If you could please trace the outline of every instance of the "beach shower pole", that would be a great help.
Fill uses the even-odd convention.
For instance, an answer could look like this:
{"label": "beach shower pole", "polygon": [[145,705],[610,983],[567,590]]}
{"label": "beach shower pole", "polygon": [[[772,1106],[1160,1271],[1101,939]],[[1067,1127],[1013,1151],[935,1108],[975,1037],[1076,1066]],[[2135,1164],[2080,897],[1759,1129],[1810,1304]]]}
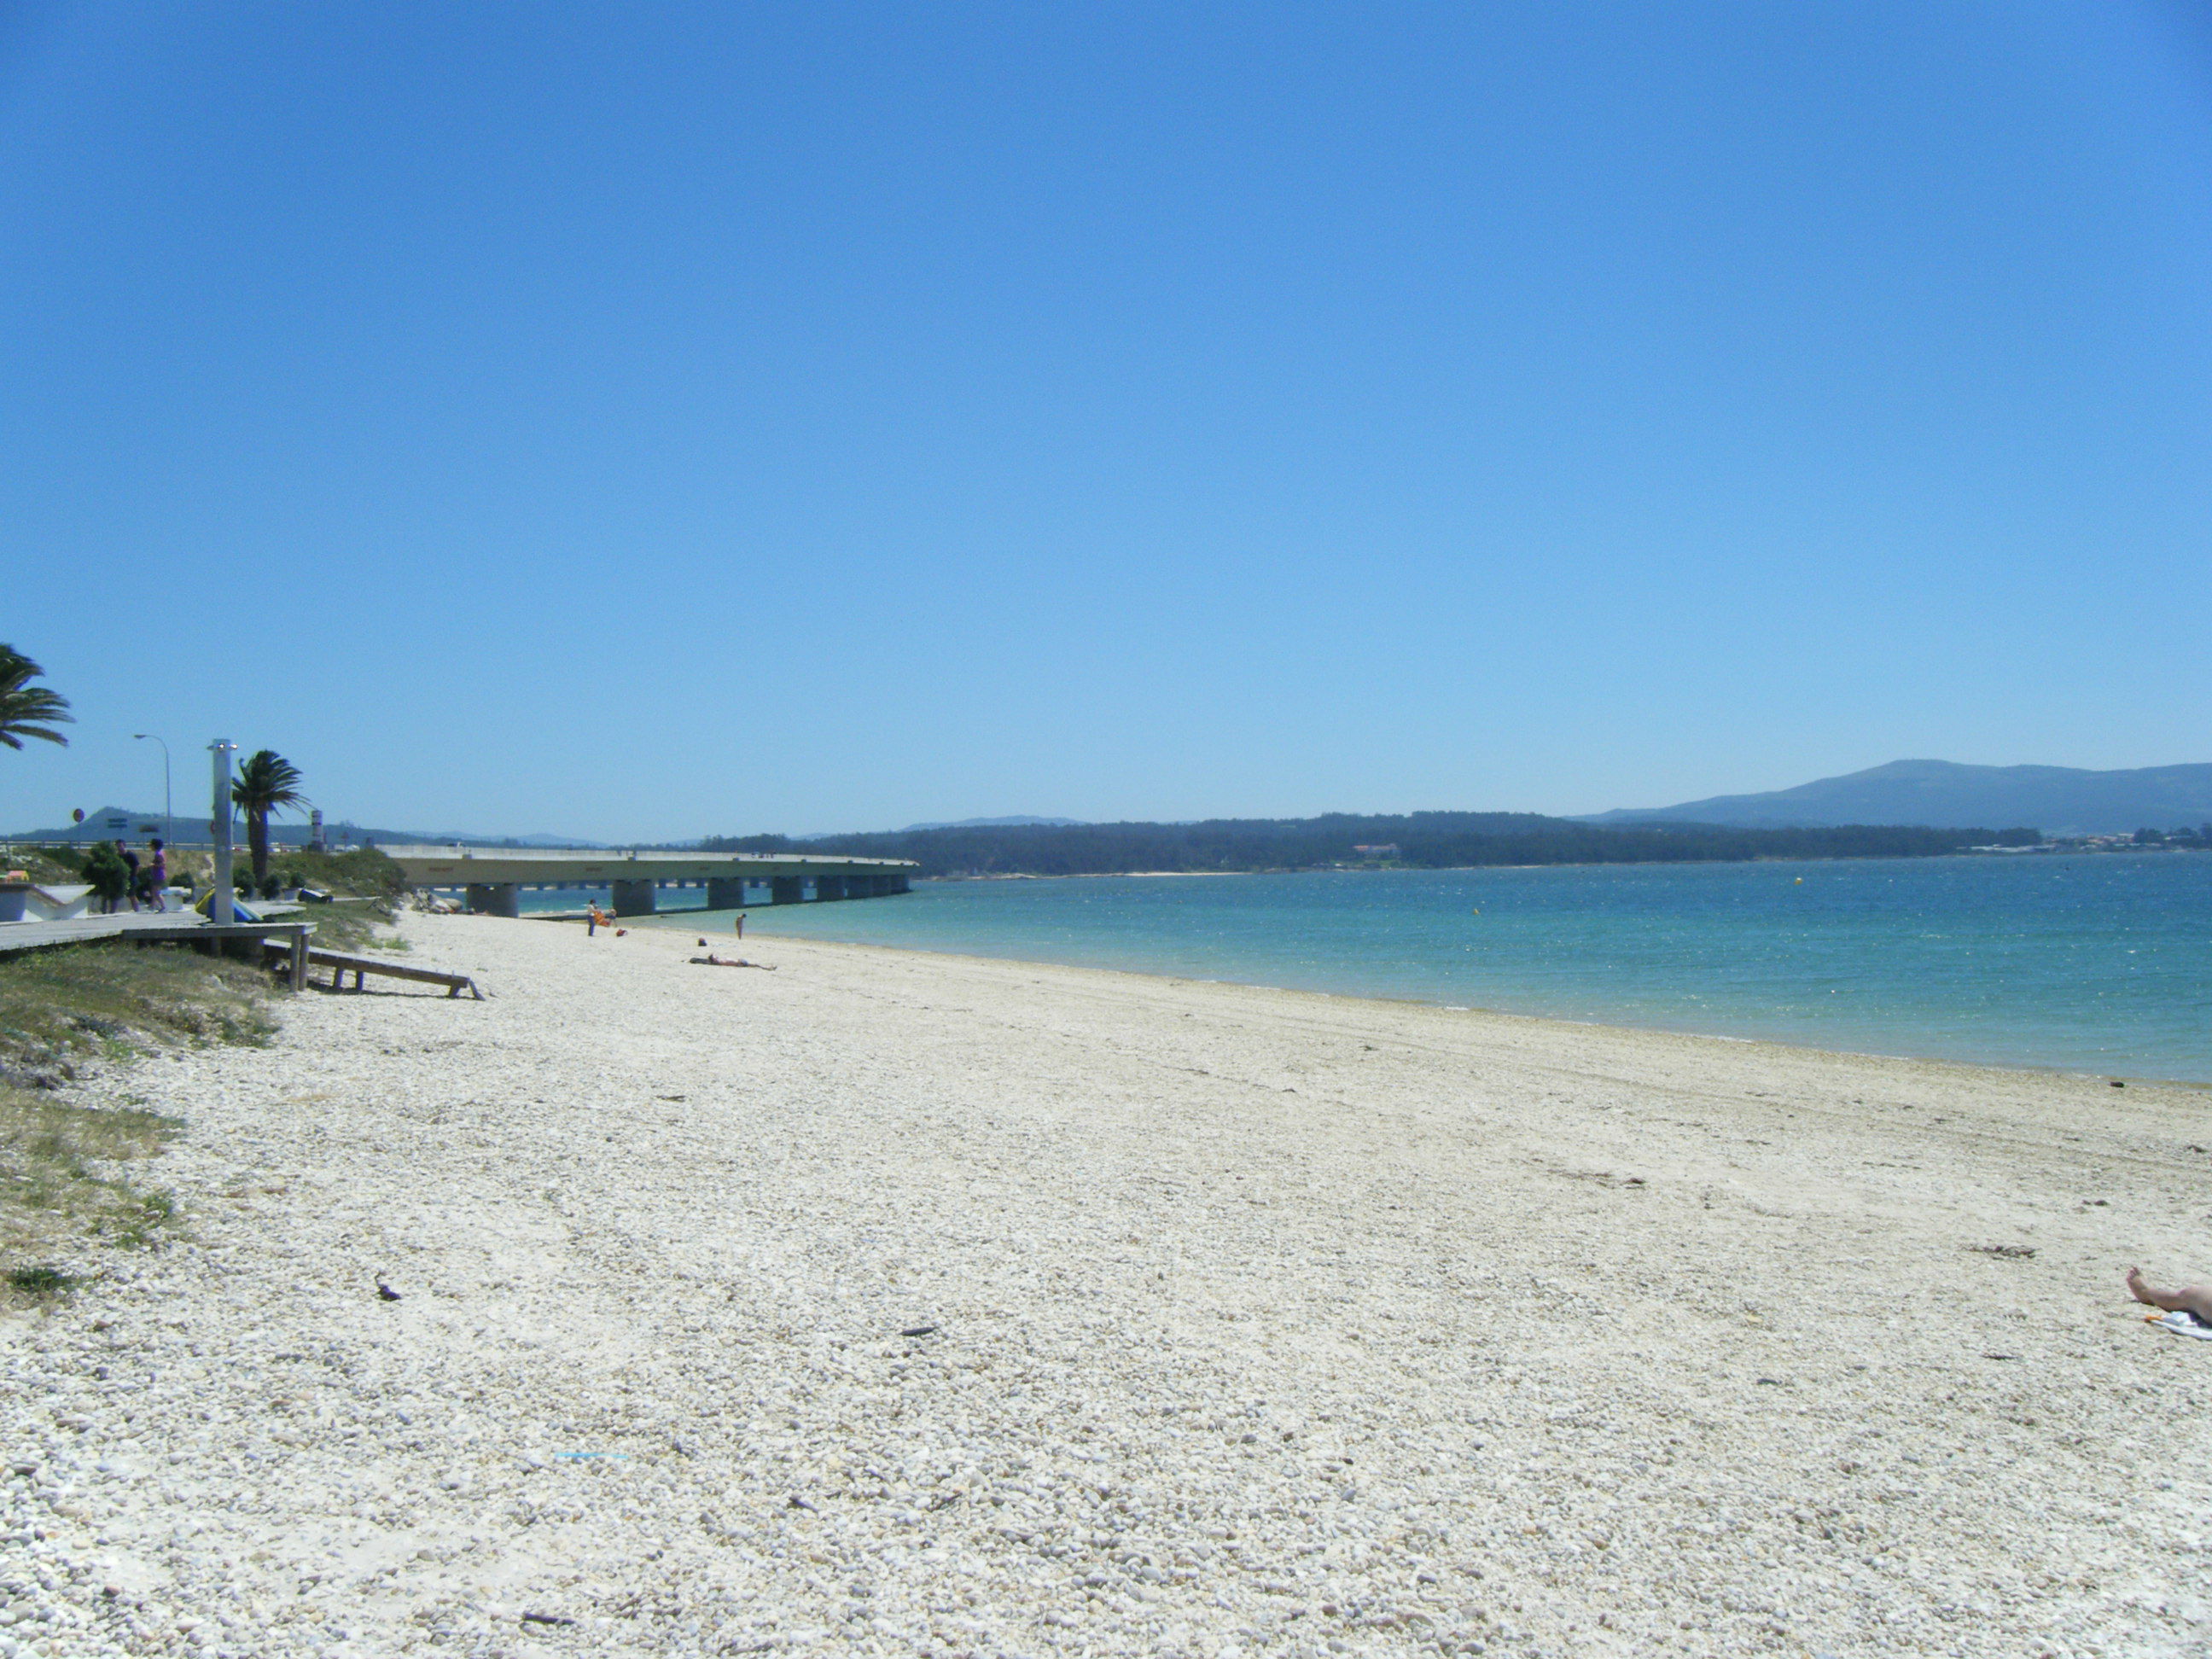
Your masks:
{"label": "beach shower pole", "polygon": [[232,842],[231,757],[238,745],[219,738],[208,745],[213,757],[213,799],[210,825],[214,842],[215,883],[209,909],[210,920],[219,926],[234,922]]}
{"label": "beach shower pole", "polygon": [[162,835],[165,840],[174,839],[173,793],[171,787],[171,757],[166,741],[157,734],[137,733],[132,735],[137,740],[153,740],[161,745],[164,757],[164,812]]}

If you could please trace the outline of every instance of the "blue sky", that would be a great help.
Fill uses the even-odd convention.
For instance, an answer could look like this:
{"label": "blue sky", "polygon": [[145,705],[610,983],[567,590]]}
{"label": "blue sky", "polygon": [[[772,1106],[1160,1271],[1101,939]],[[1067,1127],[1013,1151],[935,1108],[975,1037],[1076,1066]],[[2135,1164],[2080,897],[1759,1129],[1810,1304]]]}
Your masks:
{"label": "blue sky", "polygon": [[158,798],[157,730],[196,801],[210,735],[288,754],[333,818],[616,838],[848,828],[1025,811],[1102,819],[1475,807],[1579,812],[1781,786],[1905,756],[2107,767],[2203,760],[2212,673],[2212,31],[2191,8],[2144,4],[1206,5],[33,6],[0,10],[0,630],[76,702],[73,746],[0,755],[0,828]]}

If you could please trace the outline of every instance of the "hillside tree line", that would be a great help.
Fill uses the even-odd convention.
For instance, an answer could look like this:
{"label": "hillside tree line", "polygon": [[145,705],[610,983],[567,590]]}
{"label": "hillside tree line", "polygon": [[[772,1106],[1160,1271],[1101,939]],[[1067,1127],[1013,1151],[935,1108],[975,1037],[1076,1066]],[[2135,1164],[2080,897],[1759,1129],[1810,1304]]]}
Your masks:
{"label": "hillside tree line", "polygon": [[[840,835],[801,842],[780,835],[707,837],[699,846],[709,851],[823,854],[914,860],[926,876],[1069,875],[1315,869],[1381,862],[1409,868],[1936,856],[1983,845],[2033,846],[2043,838],[2036,830],[1938,829],[1910,826],[1757,829],[1676,823],[1601,827],[1534,814],[1432,811],[1388,816],[1337,814],[1298,820],[1223,819],[1183,823],[1132,822],[1099,824],[979,826]],[[1356,848],[1395,846],[1395,853],[1375,856]]]}

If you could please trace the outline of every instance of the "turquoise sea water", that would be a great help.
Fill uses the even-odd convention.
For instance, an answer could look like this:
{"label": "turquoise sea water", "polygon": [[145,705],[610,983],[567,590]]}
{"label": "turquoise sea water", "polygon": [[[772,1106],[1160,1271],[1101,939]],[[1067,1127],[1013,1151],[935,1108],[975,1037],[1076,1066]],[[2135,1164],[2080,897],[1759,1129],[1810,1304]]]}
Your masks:
{"label": "turquoise sea water", "polygon": [[[924,883],[901,898],[751,909],[748,936],[785,935],[1093,966],[1887,1053],[2212,1082],[2212,854],[2152,854],[1854,861]],[[662,921],[727,936],[728,914],[694,912]]]}

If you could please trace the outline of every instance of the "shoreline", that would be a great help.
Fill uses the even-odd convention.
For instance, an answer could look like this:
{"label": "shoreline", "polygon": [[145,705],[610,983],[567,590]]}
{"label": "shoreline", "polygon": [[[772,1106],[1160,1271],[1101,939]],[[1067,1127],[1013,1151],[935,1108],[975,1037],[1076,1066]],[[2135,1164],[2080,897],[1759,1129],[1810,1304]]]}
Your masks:
{"label": "shoreline", "polygon": [[[2069,1079],[2118,1079],[2126,1085],[2212,1091],[2212,1079],[2166,1077],[2150,1073],[2045,1065],[1871,1049],[1841,1048],[1760,1035],[1746,1035],[1668,1024],[1638,1024],[1474,1005],[1451,1005],[1427,999],[1379,993],[1279,986],[1253,980],[1200,978],[1167,969],[1114,967],[1037,957],[986,955],[920,945],[896,945],[823,939],[810,935],[757,932],[747,936],[747,945],[783,941],[860,951],[878,951],[979,963],[1000,963],[1112,974],[1193,984],[1219,984],[1299,995],[1330,997],[1354,1002],[1374,1002],[1627,1033],[1650,1033],[1771,1046],[1814,1054],[1966,1066]],[[660,911],[650,917],[624,919],[620,925],[650,932],[683,931],[690,918],[734,917],[737,909],[716,911]],[[583,921],[583,913],[525,913],[520,920]],[[747,907],[746,915],[758,915],[772,907]]]}
{"label": "shoreline", "polygon": [[2200,1533],[2212,1496],[2212,1346],[2147,1330],[2118,1271],[2202,1271],[2201,1093],[1115,971],[764,936],[744,943],[775,974],[695,966],[690,939],[409,914],[411,960],[477,976],[487,1003],[398,990],[295,998],[270,1048],[177,1051],[80,1086],[88,1100],[143,1100],[186,1122],[160,1167],[191,1230],[46,1311],[0,1324],[16,1455],[36,1469],[0,1497],[51,1572],[28,1594],[87,1656],[173,1651],[201,1625],[246,1653],[817,1651],[1231,1655],[1686,1652],[2191,1653],[2212,1638]]}

